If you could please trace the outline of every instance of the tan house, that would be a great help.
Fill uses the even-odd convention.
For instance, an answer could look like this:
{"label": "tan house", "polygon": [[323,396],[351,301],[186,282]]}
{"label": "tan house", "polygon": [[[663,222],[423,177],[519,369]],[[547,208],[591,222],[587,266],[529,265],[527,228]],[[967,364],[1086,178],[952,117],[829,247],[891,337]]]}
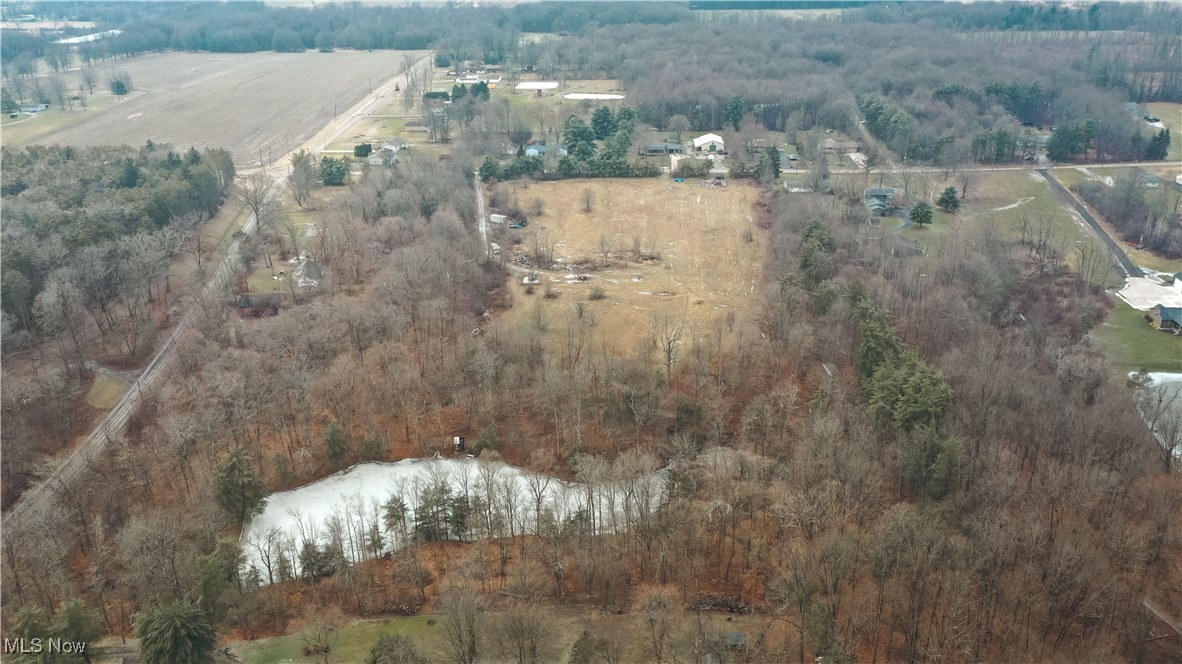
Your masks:
{"label": "tan house", "polygon": [[825,139],[821,145],[823,152],[833,154],[846,154],[855,153],[860,151],[860,144],[855,141],[838,141],[830,137]]}

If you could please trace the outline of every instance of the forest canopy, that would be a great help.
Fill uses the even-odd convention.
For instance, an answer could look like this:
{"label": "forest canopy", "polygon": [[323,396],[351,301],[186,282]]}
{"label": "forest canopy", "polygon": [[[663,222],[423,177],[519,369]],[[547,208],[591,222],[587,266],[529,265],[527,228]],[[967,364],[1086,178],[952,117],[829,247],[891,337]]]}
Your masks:
{"label": "forest canopy", "polygon": [[[118,263],[109,261],[103,249],[132,237],[173,230],[178,244],[189,230],[218,210],[236,173],[229,152],[219,149],[176,151],[169,145],[155,145],[150,142],[139,148],[106,146],[87,148],[33,146],[22,149],[4,148],[0,188],[5,201],[2,258],[3,311],[14,319],[18,328],[34,328],[33,306],[52,272],[68,265],[87,275],[118,273]],[[99,264],[81,268],[87,255]]]}

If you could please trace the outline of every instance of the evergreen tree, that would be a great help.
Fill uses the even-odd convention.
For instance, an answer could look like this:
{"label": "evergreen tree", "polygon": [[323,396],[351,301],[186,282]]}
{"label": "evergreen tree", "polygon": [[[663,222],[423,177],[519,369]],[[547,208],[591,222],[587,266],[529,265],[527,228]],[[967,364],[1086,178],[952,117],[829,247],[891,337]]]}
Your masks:
{"label": "evergreen tree", "polygon": [[779,150],[774,146],[768,148],[766,153],[770,164],[771,174],[773,179],[777,179],[780,177],[781,161],[781,156]]}
{"label": "evergreen tree", "polygon": [[224,611],[223,597],[230,587],[229,574],[223,561],[216,554],[211,554],[198,559],[198,581],[193,593],[196,597],[196,601],[198,606],[209,621],[215,624],[221,619]]}
{"label": "evergreen tree", "polygon": [[479,169],[479,176],[482,181],[487,182],[492,179],[501,179],[501,170],[499,164],[492,156],[486,157]]}
{"label": "evergreen tree", "polygon": [[622,106],[616,114],[615,118],[617,125],[626,124],[634,127],[638,116],[633,108],[626,106]]}
{"label": "evergreen tree", "polygon": [[199,607],[185,602],[175,602],[154,608],[138,617],[135,624],[135,632],[139,641],[140,661],[146,664],[206,664],[213,661],[216,638],[214,629]]}
{"label": "evergreen tree", "polygon": [[234,447],[229,455],[215,470],[215,492],[220,505],[241,524],[245,524],[249,518],[262,512],[266,503],[267,487],[258,477],[245,451],[239,447]]}
{"label": "evergreen tree", "polygon": [[[18,640],[27,649],[31,649],[33,639],[41,639],[42,643],[50,636],[49,624],[44,612],[37,608],[30,606],[26,606],[17,611],[9,627],[8,637],[13,640]],[[19,664],[49,664],[57,661],[57,658],[43,649],[41,653],[24,652],[8,653],[4,659],[6,662],[10,660]]]}
{"label": "evergreen tree", "polygon": [[324,436],[324,440],[327,456],[333,467],[338,469],[343,466],[348,454],[348,443],[345,433],[337,423],[333,422],[325,429]]}
{"label": "evergreen tree", "polygon": [[0,91],[0,110],[5,114],[10,114],[18,112],[19,108],[18,104],[12,97],[7,90]]}
{"label": "evergreen tree", "polygon": [[338,159],[326,156],[321,159],[320,169],[322,181],[325,186],[340,186],[345,184],[348,178],[349,172],[349,165],[347,161],[343,159]]}
{"label": "evergreen tree", "polygon": [[599,660],[601,649],[598,642],[590,632],[583,630],[573,645],[568,660],[568,664],[592,664]]}
{"label": "evergreen tree", "polygon": [[134,188],[139,184],[140,178],[140,168],[129,158],[124,160],[122,169],[119,177],[117,181],[117,185],[122,188]]}
{"label": "evergreen tree", "polygon": [[91,645],[103,632],[101,617],[97,611],[90,609],[79,599],[75,598],[62,604],[54,616],[50,629],[55,638],[60,638],[66,641],[87,644],[82,654],[86,663],[91,661],[90,655]]}
{"label": "evergreen tree", "polygon": [[591,121],[591,126],[597,139],[604,140],[616,132],[616,120],[611,111],[607,106],[602,106],[593,113]]}
{"label": "evergreen tree", "polygon": [[910,219],[914,224],[921,226],[932,223],[933,213],[931,206],[927,202],[920,201],[913,206],[910,212]]}
{"label": "evergreen tree", "polygon": [[1145,159],[1155,161],[1167,159],[1170,141],[1170,131],[1167,127],[1154,135],[1149,141],[1145,151]]}
{"label": "evergreen tree", "polygon": [[578,161],[587,162],[594,158],[596,148],[594,143],[595,133],[580,117],[572,115],[567,121],[564,127],[563,136],[566,142],[569,155]]}
{"label": "evergreen tree", "polygon": [[955,212],[959,209],[960,205],[955,187],[950,186],[944,190],[937,201],[937,205],[946,211],[951,213]]}
{"label": "evergreen tree", "polygon": [[746,111],[746,105],[742,97],[736,96],[726,102],[724,109],[726,122],[733,127],[734,131],[738,131],[743,117]]}

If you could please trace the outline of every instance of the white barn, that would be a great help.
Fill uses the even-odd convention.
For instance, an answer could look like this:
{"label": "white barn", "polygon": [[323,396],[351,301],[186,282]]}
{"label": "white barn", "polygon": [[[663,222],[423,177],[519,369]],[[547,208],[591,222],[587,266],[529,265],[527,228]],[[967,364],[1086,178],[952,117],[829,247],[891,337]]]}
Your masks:
{"label": "white barn", "polygon": [[693,147],[695,153],[718,153],[725,152],[725,148],[723,140],[718,134],[709,133],[693,139]]}

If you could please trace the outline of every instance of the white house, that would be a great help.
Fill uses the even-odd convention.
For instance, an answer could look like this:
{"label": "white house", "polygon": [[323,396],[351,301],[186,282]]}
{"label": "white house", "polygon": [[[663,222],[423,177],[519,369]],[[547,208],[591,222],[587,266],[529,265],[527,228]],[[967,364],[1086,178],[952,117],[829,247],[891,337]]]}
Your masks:
{"label": "white house", "polygon": [[371,165],[391,165],[397,161],[396,151],[388,147],[384,147],[372,153],[366,161]]}
{"label": "white house", "polygon": [[718,134],[709,133],[693,139],[693,147],[695,153],[720,153],[725,151],[724,141]]}

